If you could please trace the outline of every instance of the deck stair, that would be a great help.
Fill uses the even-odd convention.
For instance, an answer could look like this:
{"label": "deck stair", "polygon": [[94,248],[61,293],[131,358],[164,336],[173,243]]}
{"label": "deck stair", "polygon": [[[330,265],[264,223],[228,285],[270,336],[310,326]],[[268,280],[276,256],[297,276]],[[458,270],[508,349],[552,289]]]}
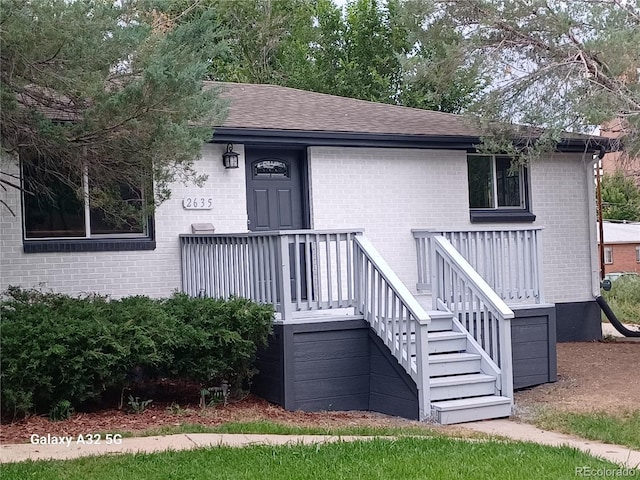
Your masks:
{"label": "deck stair", "polygon": [[[511,414],[512,402],[510,398],[500,395],[498,385],[499,377],[489,369],[483,367],[484,359],[481,353],[477,353],[478,345],[455,318],[453,313],[444,311],[428,311],[431,321],[428,333],[429,373],[431,408],[431,418],[439,424],[453,424],[487,419],[507,417]],[[406,335],[397,334],[397,340],[401,340],[406,348]],[[415,332],[411,332],[409,342],[415,342]],[[416,359],[413,354],[412,365],[415,369]],[[408,351],[416,351],[409,345]]]}

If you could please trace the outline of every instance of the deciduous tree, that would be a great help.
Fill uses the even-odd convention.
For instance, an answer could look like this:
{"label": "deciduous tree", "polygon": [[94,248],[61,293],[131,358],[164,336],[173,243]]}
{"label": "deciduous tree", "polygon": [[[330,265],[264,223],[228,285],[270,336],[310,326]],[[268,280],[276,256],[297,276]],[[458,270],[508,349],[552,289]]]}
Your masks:
{"label": "deciduous tree", "polygon": [[604,174],[602,181],[603,218],[607,220],[617,220],[640,221],[640,189],[630,177],[626,177],[622,170],[617,170],[612,174]]}

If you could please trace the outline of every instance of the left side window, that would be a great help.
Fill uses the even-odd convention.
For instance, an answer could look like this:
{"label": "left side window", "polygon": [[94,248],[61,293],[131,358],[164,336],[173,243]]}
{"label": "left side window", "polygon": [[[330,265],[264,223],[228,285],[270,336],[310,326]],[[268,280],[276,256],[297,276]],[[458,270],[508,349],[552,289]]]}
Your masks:
{"label": "left side window", "polygon": [[[86,236],[85,210],[83,203],[70,184],[75,185],[77,189],[82,189],[82,176],[69,172],[54,172],[46,168],[41,162],[32,161],[23,164],[24,206],[24,224],[25,238],[81,238]],[[46,185],[46,189],[40,185]]]}
{"label": "left side window", "polygon": [[[86,243],[82,250],[98,250],[107,249],[106,242],[110,240],[129,241],[121,245],[125,249],[149,248],[134,245],[136,241],[150,239],[151,221],[145,209],[144,189],[142,184],[137,188],[126,185],[115,184],[108,188],[108,195],[102,195],[102,201],[91,200],[92,178],[89,170],[81,171],[65,171],[51,162],[36,159],[22,163],[23,193],[23,214],[25,246],[32,241],[63,241],[68,245],[74,241]],[[96,248],[87,248],[87,244],[93,241]]]}

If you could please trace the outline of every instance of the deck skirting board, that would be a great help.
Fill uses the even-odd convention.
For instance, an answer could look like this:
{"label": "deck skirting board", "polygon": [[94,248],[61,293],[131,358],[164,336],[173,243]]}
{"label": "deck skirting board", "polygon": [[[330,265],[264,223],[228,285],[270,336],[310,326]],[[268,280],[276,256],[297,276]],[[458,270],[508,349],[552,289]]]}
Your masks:
{"label": "deck skirting board", "polygon": [[255,394],[291,410],[317,411],[328,410],[366,410],[415,419],[418,415],[417,389],[414,382],[404,371],[365,321],[357,318],[349,318],[338,321],[314,322],[300,322],[289,324],[275,324],[268,346],[258,354],[257,367],[259,372],[254,378],[252,390]]}
{"label": "deck skirting board", "polygon": [[552,305],[532,306],[513,308],[515,317],[511,322],[512,353],[513,363],[514,388],[519,389],[550,382],[557,381],[556,342],[556,308]]}
{"label": "deck skirting board", "polygon": [[[275,324],[268,347],[259,353],[257,364],[259,372],[254,378],[251,390],[258,395],[289,410],[319,411],[324,410],[367,410],[414,419],[418,418],[418,398],[416,384],[398,363],[381,340],[363,319],[350,317],[337,320],[333,318],[324,322],[300,322],[288,324]],[[512,321],[512,339],[514,388],[523,388],[556,380],[556,308],[553,304],[514,308],[515,317]]]}

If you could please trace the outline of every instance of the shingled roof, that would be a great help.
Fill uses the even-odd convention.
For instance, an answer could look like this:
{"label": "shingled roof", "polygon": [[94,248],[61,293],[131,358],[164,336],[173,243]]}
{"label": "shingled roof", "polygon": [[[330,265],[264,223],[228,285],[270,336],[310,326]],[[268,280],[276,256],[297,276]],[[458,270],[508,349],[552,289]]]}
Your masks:
{"label": "shingled roof", "polygon": [[227,118],[221,126],[235,128],[268,129],[300,131],[310,131],[412,135],[435,136],[479,136],[480,132],[470,124],[469,120],[463,116],[433,111],[372,102],[272,85],[221,83],[222,91],[221,96],[231,99]]}
{"label": "shingled roof", "polygon": [[[215,125],[214,142],[243,142],[311,145],[394,146],[403,147],[473,149],[480,141],[482,134],[478,126],[465,116],[348,98],[273,85],[206,81],[204,89],[218,88],[221,97],[230,101],[226,119],[219,125]],[[33,98],[22,95],[20,99],[24,106],[35,106],[51,119],[76,121],[78,117],[71,102],[66,99],[48,95],[56,102],[36,102]],[[597,151],[601,148],[611,149],[611,142],[603,137],[567,133],[558,150],[569,151]],[[526,135],[532,137],[541,131],[534,129]]]}
{"label": "shingled roof", "polygon": [[[227,142],[286,143],[324,145],[389,146],[424,148],[451,148],[472,150],[479,143],[483,133],[473,121],[465,116],[348,98],[273,85],[218,82],[205,82],[205,88],[219,87],[221,97],[229,100],[228,115],[221,125],[216,126],[213,142]],[[611,148],[610,142],[603,137],[566,133],[558,147],[560,151],[585,152]],[[536,137],[541,131],[537,129],[530,129],[525,136]]]}

